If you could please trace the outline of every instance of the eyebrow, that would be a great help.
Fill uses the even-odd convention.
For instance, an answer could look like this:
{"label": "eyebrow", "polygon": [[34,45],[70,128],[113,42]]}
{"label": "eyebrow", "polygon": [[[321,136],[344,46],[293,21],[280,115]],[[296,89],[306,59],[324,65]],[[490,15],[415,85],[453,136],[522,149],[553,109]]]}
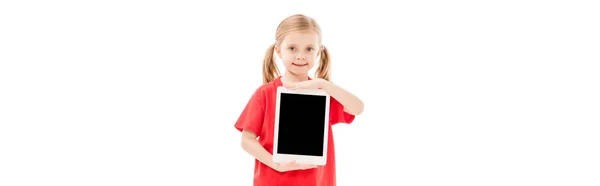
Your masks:
{"label": "eyebrow", "polygon": [[[314,49],[315,45],[311,44],[307,45],[309,47],[313,47]],[[287,44],[287,46],[296,46],[296,44]]]}

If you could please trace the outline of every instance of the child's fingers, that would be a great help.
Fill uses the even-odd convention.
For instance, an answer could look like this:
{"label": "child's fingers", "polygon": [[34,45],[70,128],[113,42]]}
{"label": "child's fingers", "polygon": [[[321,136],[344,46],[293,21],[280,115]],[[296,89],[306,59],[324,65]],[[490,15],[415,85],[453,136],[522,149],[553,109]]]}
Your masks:
{"label": "child's fingers", "polygon": [[290,162],[286,165],[291,166],[295,166],[296,165],[296,161],[295,160]]}
{"label": "child's fingers", "polygon": [[283,84],[283,86],[287,88],[291,88],[295,86],[295,84],[285,83],[287,84]]}
{"label": "child's fingers", "polygon": [[299,167],[302,169],[310,169],[318,167],[315,165],[307,164],[303,164]]}
{"label": "child's fingers", "polygon": [[319,167],[317,165],[307,164],[300,164],[295,161],[291,161],[286,164],[286,169],[295,170],[303,170],[315,168]]}

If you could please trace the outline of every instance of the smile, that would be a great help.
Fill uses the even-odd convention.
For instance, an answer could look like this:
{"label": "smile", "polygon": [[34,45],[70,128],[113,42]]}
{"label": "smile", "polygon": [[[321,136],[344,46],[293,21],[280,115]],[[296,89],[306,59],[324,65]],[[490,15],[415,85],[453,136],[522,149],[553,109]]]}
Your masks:
{"label": "smile", "polygon": [[292,65],[302,67],[303,66],[307,66],[308,64],[309,63],[301,64],[292,63]]}

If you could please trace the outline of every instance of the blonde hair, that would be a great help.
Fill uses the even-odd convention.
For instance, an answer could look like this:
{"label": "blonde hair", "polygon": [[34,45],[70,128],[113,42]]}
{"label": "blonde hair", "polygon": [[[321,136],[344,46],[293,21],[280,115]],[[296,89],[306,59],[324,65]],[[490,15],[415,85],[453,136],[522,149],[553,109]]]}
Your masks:
{"label": "blonde hair", "polygon": [[[279,71],[275,63],[274,58],[274,53],[275,47],[280,45],[287,34],[292,32],[301,31],[315,31],[319,36],[319,42],[321,42],[321,29],[319,25],[313,18],[300,14],[295,14],[284,19],[277,27],[275,36],[276,42],[267,49],[263,64],[263,83],[267,83],[272,81],[280,75]],[[320,53],[320,60],[319,65],[315,73],[316,77],[324,79],[330,81],[330,56],[327,48],[323,47]]]}

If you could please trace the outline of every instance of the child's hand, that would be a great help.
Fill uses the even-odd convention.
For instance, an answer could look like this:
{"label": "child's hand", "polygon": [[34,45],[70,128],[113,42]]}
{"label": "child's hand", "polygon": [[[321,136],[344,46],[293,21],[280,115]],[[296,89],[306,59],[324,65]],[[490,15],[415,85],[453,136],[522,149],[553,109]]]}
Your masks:
{"label": "child's hand", "polygon": [[304,170],[308,169],[317,168],[317,166],[316,165],[302,164],[298,164],[294,161],[284,164],[276,163],[275,171],[276,170],[280,172],[284,172],[296,170]]}
{"label": "child's hand", "polygon": [[322,86],[325,80],[324,79],[316,78],[318,79],[314,79],[300,82],[296,83],[288,83],[282,85],[285,87],[291,89],[317,89],[322,88]]}

